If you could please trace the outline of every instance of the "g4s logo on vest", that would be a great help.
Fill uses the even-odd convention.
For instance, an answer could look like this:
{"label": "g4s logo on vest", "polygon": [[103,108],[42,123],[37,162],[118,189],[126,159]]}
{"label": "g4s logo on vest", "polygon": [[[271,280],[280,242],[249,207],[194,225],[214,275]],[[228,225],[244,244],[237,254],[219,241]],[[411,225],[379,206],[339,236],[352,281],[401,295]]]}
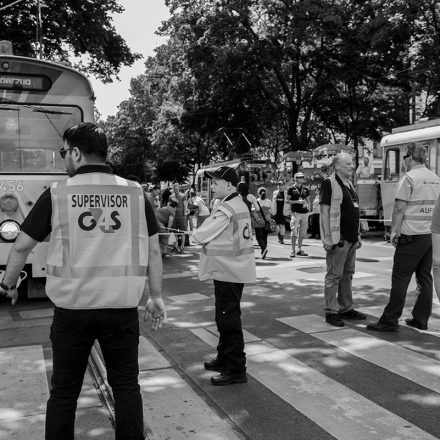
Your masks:
{"label": "g4s logo on vest", "polygon": [[103,215],[103,210],[100,208],[89,208],[89,210],[84,212],[79,215],[78,220],[78,224],[81,229],[85,231],[92,231],[98,226],[103,233],[113,233],[121,227],[121,223],[117,216],[121,215],[117,211],[113,211],[108,215]]}
{"label": "g4s logo on vest", "polygon": [[243,238],[247,240],[251,238],[251,234],[249,225],[247,222],[243,230]]}

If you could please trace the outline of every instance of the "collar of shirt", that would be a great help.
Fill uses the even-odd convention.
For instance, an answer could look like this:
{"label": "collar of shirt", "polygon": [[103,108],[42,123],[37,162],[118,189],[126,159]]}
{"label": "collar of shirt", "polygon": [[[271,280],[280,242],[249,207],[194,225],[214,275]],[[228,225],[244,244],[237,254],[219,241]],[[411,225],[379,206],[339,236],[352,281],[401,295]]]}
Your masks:
{"label": "collar of shirt", "polygon": [[109,166],[102,164],[91,164],[89,165],[84,165],[80,167],[76,170],[75,175],[78,174],[90,173],[97,172],[112,174],[113,174],[113,170]]}

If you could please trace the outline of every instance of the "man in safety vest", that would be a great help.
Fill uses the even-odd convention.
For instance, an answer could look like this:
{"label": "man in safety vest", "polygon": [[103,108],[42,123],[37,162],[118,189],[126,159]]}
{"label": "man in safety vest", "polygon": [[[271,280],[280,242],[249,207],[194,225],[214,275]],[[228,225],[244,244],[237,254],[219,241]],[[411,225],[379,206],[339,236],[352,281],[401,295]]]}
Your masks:
{"label": "man in safety vest", "polygon": [[366,315],[353,308],[352,281],[355,270],[356,252],[362,245],[359,233],[359,201],[358,196],[351,182],[353,170],[353,159],[349,153],[339,153],[333,158],[332,165],[334,173],[322,182],[320,197],[320,235],[326,254],[327,271],[325,276],[324,289],[324,301],[325,319],[327,323],[334,326],[341,327],[345,325],[344,320],[359,320],[366,319]]}
{"label": "man in safety vest", "polygon": [[413,274],[416,273],[417,293],[417,298],[412,311],[413,318],[406,319],[407,325],[423,330],[427,330],[427,323],[432,311],[433,285],[431,272],[432,266],[432,248],[431,225],[434,207],[440,194],[440,178],[425,166],[428,155],[428,149],[423,145],[410,143],[403,158],[407,172],[398,184],[393,211],[390,240],[396,248],[394,256],[392,275],[392,282],[389,302],[379,320],[374,323],[367,324],[368,330],[383,331],[399,331],[398,320],[403,311],[408,286]]}
{"label": "man in safety vest", "polygon": [[47,261],[46,293],[55,305],[51,334],[53,354],[53,370],[46,416],[46,440],[73,439],[77,399],[81,389],[89,355],[96,338],[99,342],[106,365],[108,381],[112,388],[115,404],[116,438],[144,439],[142,399],[138,382],[138,348],[139,338],[138,305],[145,287],[147,273],[150,292],[146,307],[155,329],[161,326],[166,314],[162,293],[162,266],[155,215],[150,203],[145,198],[140,184],[115,176],[109,167],[104,165],[107,153],[107,140],[104,132],[93,123],[82,123],[66,130],[63,135],[64,145],[60,151],[69,176],[67,180],[55,183],[42,194],[21,226],[21,231],[10,252],[4,277],[0,284],[0,292],[12,298],[12,305],[17,301],[16,282],[29,254],[36,245],[51,233]]}
{"label": "man in safety vest", "polygon": [[226,385],[247,382],[245,357],[240,305],[244,284],[256,282],[256,272],[254,250],[252,238],[250,213],[246,205],[235,189],[240,180],[234,169],[226,166],[222,166],[214,171],[206,171],[205,176],[212,179],[212,192],[214,197],[220,201],[213,210],[211,214],[193,234],[194,241],[203,244],[199,265],[199,280],[213,279],[215,294],[215,319],[220,336],[217,348],[217,357],[204,363],[205,369],[218,372],[221,374],[211,378],[211,384],[216,385]]}

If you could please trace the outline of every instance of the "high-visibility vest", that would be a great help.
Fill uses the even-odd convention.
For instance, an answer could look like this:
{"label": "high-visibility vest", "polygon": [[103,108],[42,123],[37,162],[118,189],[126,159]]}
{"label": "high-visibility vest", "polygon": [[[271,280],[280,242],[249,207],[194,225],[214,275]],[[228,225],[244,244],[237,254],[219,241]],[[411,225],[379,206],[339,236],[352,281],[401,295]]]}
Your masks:
{"label": "high-visibility vest", "polygon": [[52,229],[47,260],[47,272],[46,293],[56,306],[72,309],[120,308],[137,307],[142,296],[146,280],[148,260],[148,233],[145,212],[145,203],[143,191],[140,185],[111,174],[100,172],[80,174],[61,182],[55,182],[51,188],[52,212]]}
{"label": "high-visibility vest", "polygon": [[440,178],[426,167],[420,167],[408,171],[400,183],[402,185],[409,181],[412,189],[408,203],[404,213],[403,220],[401,225],[400,232],[405,235],[419,235],[431,233],[431,225],[433,212],[435,204],[440,194]]}
{"label": "high-visibility vest", "polygon": [[250,213],[247,207],[241,198],[237,196],[218,205],[211,215],[218,210],[222,211],[230,220],[228,227],[212,240],[203,247],[200,257],[199,268],[199,280],[213,279],[221,281],[240,283],[251,283],[256,281],[256,271],[254,249],[252,237]]}
{"label": "high-visibility vest", "polygon": [[[332,192],[331,197],[331,202],[329,214],[329,229],[331,244],[335,245],[339,243],[340,239],[341,206],[343,199],[343,192],[340,185],[336,179],[335,172],[328,177],[331,183]],[[321,239],[324,240],[324,229],[322,225],[322,215],[320,221],[320,229]],[[347,181],[350,187],[354,192],[354,188],[350,181]]]}

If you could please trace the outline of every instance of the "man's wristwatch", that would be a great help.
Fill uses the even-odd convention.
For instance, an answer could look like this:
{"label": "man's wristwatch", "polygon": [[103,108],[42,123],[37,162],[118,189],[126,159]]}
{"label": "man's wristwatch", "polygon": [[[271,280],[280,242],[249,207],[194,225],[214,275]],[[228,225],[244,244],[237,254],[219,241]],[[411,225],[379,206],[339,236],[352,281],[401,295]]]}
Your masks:
{"label": "man's wristwatch", "polygon": [[6,285],[3,281],[1,283],[0,281],[0,286],[3,290],[8,291],[12,290],[16,288],[16,285],[10,286]]}

